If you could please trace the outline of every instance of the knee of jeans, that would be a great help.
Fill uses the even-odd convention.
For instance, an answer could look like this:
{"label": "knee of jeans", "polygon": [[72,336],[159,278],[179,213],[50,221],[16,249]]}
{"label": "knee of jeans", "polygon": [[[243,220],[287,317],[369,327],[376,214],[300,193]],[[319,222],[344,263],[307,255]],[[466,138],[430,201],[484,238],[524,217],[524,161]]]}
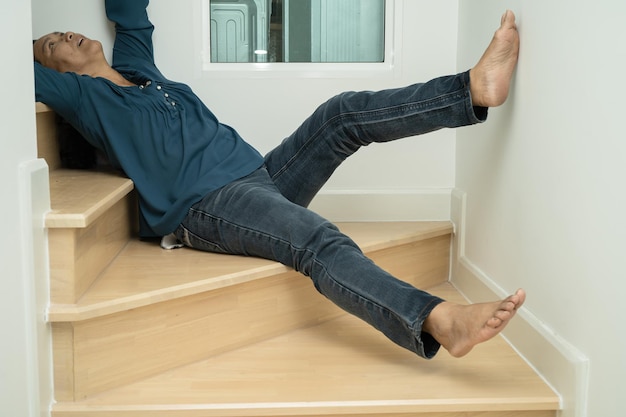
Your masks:
{"label": "knee of jeans", "polygon": [[322,111],[323,119],[327,121],[332,120],[341,115],[345,113],[349,113],[353,111],[352,99],[355,94],[354,92],[343,92],[332,97],[319,107],[317,111]]}
{"label": "knee of jeans", "polygon": [[326,221],[314,229],[309,231],[306,240],[299,249],[294,252],[295,258],[294,263],[297,270],[304,273],[312,278],[317,287],[317,279],[315,271],[320,272],[327,271],[335,266],[332,266],[342,259],[347,251],[360,251],[358,245],[351,239],[340,231],[337,226],[330,222]]}

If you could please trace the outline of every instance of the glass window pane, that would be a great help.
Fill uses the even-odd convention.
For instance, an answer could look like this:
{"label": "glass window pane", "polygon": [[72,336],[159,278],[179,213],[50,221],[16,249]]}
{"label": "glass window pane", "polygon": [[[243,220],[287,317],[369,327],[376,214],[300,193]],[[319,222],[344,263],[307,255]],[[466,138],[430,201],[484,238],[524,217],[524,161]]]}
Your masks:
{"label": "glass window pane", "polygon": [[211,62],[384,62],[384,44],[385,0],[210,0],[210,30]]}

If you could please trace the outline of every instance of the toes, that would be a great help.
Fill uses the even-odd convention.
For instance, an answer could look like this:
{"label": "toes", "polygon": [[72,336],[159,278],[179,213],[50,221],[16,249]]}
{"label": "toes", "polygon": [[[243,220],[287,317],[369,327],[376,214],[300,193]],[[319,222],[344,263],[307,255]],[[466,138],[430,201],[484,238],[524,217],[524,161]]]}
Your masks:
{"label": "toes", "polygon": [[510,11],[508,10],[506,10],[502,16],[501,19],[501,25],[504,25],[505,21],[506,23],[507,17]]}
{"label": "toes", "polygon": [[513,315],[511,311],[503,310],[498,310],[493,316],[503,322],[509,320],[512,316]]}
{"label": "toes", "polygon": [[502,325],[503,321],[502,319],[496,316],[493,316],[486,322],[486,326],[492,328],[492,329],[496,329]]}
{"label": "toes", "polygon": [[514,294],[505,299],[501,307],[502,309],[510,311],[515,311],[521,307],[525,300],[525,294],[523,290],[519,290]]}
{"label": "toes", "polygon": [[506,301],[505,301],[502,306],[502,310],[508,311],[512,311],[516,310],[517,304],[516,302],[510,299]]}
{"label": "toes", "polygon": [[501,19],[501,26],[505,26],[506,25],[512,28],[515,24],[515,17],[514,13],[510,10],[506,10]]}

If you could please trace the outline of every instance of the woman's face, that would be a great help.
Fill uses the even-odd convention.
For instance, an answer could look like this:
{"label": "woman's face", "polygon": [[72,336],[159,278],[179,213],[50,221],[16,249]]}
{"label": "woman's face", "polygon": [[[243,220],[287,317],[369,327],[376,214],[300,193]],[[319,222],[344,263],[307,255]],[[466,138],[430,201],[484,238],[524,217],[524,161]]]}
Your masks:
{"label": "woman's face", "polygon": [[74,72],[80,74],[87,74],[90,67],[98,64],[104,57],[101,43],[74,32],[53,32],[38,39],[33,45],[34,58],[39,63],[49,68],[54,69],[60,72]]}

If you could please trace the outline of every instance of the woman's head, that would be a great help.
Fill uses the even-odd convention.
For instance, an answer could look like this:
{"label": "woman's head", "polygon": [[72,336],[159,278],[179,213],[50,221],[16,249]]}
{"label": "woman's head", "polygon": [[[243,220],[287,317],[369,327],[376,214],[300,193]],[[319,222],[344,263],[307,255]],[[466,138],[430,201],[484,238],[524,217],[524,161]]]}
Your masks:
{"label": "woman's head", "polygon": [[74,32],[53,32],[34,41],[33,46],[34,60],[49,68],[62,72],[72,72],[89,75],[96,69],[103,64],[108,65],[104,56],[101,43]]}

